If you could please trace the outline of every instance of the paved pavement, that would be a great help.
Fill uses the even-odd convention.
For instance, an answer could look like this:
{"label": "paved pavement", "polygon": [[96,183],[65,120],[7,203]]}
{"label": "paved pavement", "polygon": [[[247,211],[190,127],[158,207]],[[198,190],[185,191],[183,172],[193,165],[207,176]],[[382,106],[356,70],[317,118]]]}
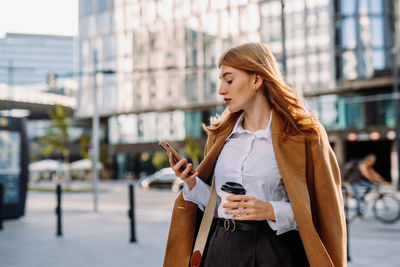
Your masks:
{"label": "paved pavement", "polygon": [[[55,194],[50,192],[43,192],[29,191],[28,195],[26,215],[16,220],[8,220],[4,222],[4,229],[0,233],[0,267],[45,267],[49,266],[106,267],[120,266],[155,267],[162,265],[164,249],[168,233],[170,214],[174,200],[177,194],[169,191],[152,190],[148,191],[136,190],[136,229],[137,243],[129,243],[129,221],[127,216],[128,204],[127,186],[123,184],[102,183],[99,198],[99,212],[93,212],[93,199],[91,193],[63,193],[63,237],[59,238],[55,236],[56,217],[54,212],[55,206]],[[351,237],[350,249],[352,260],[348,267],[371,266],[389,267],[400,266],[400,222],[392,225],[385,225],[377,222],[367,215],[364,220],[354,222],[350,229]]]}

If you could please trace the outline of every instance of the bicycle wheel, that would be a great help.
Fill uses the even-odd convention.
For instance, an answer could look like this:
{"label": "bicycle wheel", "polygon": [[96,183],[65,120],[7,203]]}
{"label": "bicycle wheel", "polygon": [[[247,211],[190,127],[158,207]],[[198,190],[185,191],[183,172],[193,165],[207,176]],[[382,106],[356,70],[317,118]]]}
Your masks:
{"label": "bicycle wheel", "polygon": [[393,223],[400,219],[400,202],[395,196],[387,194],[382,194],[377,197],[374,201],[373,206],[373,212],[376,219],[381,222],[386,223]]}
{"label": "bicycle wheel", "polygon": [[343,198],[344,204],[344,209],[347,222],[350,223],[354,221],[357,218],[356,201],[347,187],[342,187]]}

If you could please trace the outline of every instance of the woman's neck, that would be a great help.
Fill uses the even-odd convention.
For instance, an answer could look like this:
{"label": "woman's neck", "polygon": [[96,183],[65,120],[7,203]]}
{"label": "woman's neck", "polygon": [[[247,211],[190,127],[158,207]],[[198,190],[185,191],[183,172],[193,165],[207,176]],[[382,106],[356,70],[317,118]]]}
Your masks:
{"label": "woman's neck", "polygon": [[252,132],[263,129],[266,129],[269,123],[271,113],[271,109],[268,103],[265,99],[265,98],[262,99],[258,98],[253,106],[248,108],[244,110],[244,116],[242,125],[244,129],[245,129]]}

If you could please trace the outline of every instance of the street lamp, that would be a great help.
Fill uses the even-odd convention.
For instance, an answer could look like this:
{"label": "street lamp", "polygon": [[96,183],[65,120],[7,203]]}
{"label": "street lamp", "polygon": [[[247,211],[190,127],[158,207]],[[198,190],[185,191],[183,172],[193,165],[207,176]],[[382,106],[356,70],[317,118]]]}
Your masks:
{"label": "street lamp", "polygon": [[92,124],[92,142],[93,152],[92,161],[93,175],[94,207],[94,211],[97,212],[98,210],[98,186],[99,174],[98,170],[99,154],[99,114],[98,110],[97,87],[97,73],[108,74],[113,74],[116,72],[113,70],[97,70],[97,51],[94,51],[93,54],[93,90],[94,106]]}

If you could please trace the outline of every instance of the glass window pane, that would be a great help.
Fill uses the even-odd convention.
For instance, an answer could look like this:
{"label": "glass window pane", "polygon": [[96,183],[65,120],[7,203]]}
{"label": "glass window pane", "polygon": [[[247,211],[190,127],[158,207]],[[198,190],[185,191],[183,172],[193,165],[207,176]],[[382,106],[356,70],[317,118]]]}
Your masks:
{"label": "glass window pane", "polygon": [[218,74],[216,69],[212,69],[214,70],[208,70],[204,72],[204,98],[206,101],[211,100],[215,100],[217,96],[217,80]]}
{"label": "glass window pane", "polygon": [[355,20],[352,16],[351,18],[347,18],[343,19],[342,24],[342,44],[343,48],[348,49],[354,49],[356,46],[356,25]]}
{"label": "glass window pane", "polygon": [[378,47],[382,48],[384,45],[384,34],[383,21],[383,17],[375,17],[371,18],[371,37],[372,35],[371,42],[371,46],[374,47],[378,48]]}
{"label": "glass window pane", "polygon": [[197,91],[198,93],[197,86],[197,74],[196,72],[194,73],[187,73],[185,77],[185,96],[187,101],[190,102],[196,101],[198,97],[197,96]]}
{"label": "glass window pane", "polygon": [[[353,128],[351,127],[358,128],[363,128],[365,124],[365,117],[363,113],[363,107],[362,103],[352,102],[354,103],[349,102],[351,103],[346,103],[345,106],[345,115],[346,127],[349,128]],[[348,98],[348,100],[353,100],[352,99],[352,98]]]}
{"label": "glass window pane", "polygon": [[187,46],[185,50],[186,50],[186,66],[197,66],[197,46],[195,45],[193,46]]}
{"label": "glass window pane", "polygon": [[85,14],[87,15],[91,15],[93,12],[93,0],[88,0],[86,1],[85,2]]}
{"label": "glass window pane", "polygon": [[319,110],[319,114],[318,114],[322,123],[328,128],[334,128],[337,121],[338,115],[336,106],[337,104],[337,96],[335,95],[326,95],[328,96],[323,96],[319,97],[317,101],[319,102],[320,109]]}
{"label": "glass window pane", "polygon": [[376,70],[380,70],[385,69],[385,55],[384,50],[373,50],[372,53],[372,60],[373,68]]}
{"label": "glass window pane", "polygon": [[216,66],[216,51],[215,42],[214,41],[210,42],[204,43],[203,47],[204,63],[207,66]]}
{"label": "glass window pane", "polygon": [[356,10],[356,0],[341,0],[341,13],[344,15],[351,15],[355,14]]}
{"label": "glass window pane", "polygon": [[369,9],[370,13],[375,14],[382,14],[383,12],[383,4],[384,4],[382,0],[369,0]]}
{"label": "glass window pane", "polygon": [[99,13],[103,12],[107,10],[107,0],[98,0],[98,11]]}

